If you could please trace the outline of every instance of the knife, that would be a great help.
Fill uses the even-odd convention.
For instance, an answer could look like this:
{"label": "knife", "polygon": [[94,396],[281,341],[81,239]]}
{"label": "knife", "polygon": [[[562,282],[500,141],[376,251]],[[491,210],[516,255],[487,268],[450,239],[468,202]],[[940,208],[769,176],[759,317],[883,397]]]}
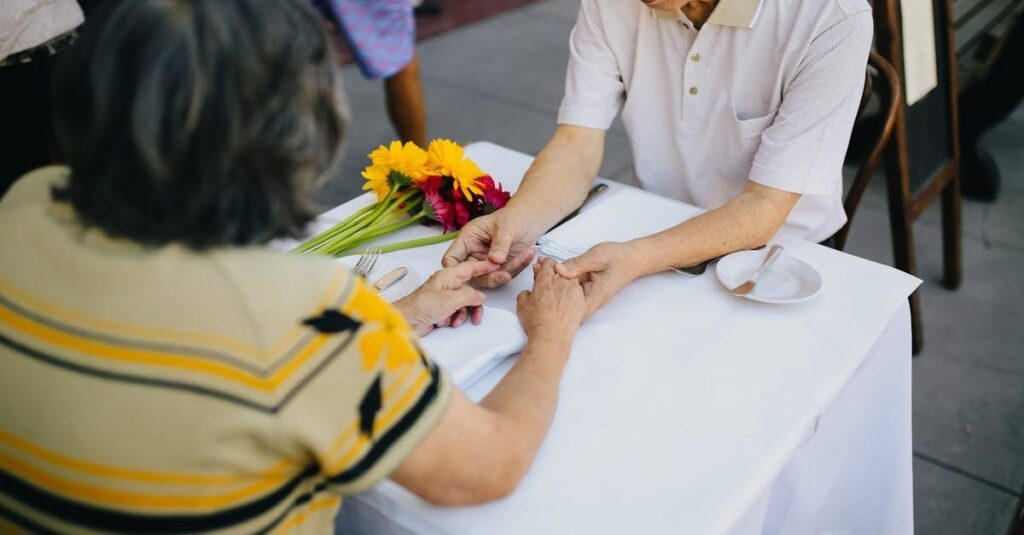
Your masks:
{"label": "knife", "polygon": [[591,188],[583,202],[579,207],[549,229],[548,232],[550,232],[578,215],[583,207],[603,192],[608,189],[608,185],[603,183],[596,185]]}
{"label": "knife", "polygon": [[381,292],[389,288],[399,281],[408,273],[408,269],[405,267],[399,267],[386,274],[370,286],[377,292]]}

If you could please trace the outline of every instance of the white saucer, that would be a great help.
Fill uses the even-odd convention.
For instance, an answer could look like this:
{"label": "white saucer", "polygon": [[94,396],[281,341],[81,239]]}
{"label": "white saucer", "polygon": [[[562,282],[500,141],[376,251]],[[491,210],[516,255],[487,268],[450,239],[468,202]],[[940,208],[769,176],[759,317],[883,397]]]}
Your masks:
{"label": "white saucer", "polygon": [[[367,285],[372,284],[391,271],[399,267],[404,267],[408,269],[408,273],[400,280],[380,294],[387,302],[393,302],[413,292],[420,285],[420,276],[408,261],[393,253],[381,255],[374,268],[366,277]],[[336,260],[350,269],[354,268],[359,259],[358,255],[340,258]]]}
{"label": "white saucer", "polygon": [[[822,278],[815,268],[805,262],[787,254],[783,251],[782,255],[761,274],[754,289],[744,297],[752,300],[766,303],[781,304],[797,303],[811,299],[820,292],[822,285]],[[719,260],[716,267],[716,273],[719,280],[727,289],[732,289],[747,281],[764,260],[768,252],[767,248],[756,251],[742,251],[731,254]]]}

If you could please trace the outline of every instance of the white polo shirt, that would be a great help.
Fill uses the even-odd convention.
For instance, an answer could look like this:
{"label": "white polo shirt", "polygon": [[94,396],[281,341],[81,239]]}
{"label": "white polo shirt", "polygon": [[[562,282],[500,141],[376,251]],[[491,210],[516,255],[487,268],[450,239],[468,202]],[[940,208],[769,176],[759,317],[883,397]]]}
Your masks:
{"label": "white polo shirt", "polygon": [[769,187],[803,194],[786,222],[786,233],[821,242],[840,228],[846,220],[842,204],[842,166],[863,87],[874,25],[867,0],[722,0],[699,32],[682,13],[656,12],[638,0],[583,0],[571,37],[565,96],[558,115],[558,123],[606,130],[621,110],[634,157],[634,170],[643,188],[708,209],[716,208],[741,193],[748,179]]}

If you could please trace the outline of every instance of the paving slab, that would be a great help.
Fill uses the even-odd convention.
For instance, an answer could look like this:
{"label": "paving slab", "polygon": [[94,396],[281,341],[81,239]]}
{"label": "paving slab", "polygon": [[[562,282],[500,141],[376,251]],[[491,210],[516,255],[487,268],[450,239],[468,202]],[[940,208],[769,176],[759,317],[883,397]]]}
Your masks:
{"label": "paving slab", "polygon": [[915,533],[922,535],[1003,535],[1008,528],[1017,502],[1016,498],[928,463],[915,459],[913,467],[914,471],[915,498],[914,503]]}

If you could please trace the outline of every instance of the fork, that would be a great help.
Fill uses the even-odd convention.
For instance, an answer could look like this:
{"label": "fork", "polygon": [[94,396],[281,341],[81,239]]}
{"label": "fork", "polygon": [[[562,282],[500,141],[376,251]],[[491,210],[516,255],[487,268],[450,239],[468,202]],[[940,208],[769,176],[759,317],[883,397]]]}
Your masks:
{"label": "fork", "polygon": [[365,277],[371,273],[375,266],[381,255],[381,249],[369,249],[361,255],[353,271],[358,276]]}

